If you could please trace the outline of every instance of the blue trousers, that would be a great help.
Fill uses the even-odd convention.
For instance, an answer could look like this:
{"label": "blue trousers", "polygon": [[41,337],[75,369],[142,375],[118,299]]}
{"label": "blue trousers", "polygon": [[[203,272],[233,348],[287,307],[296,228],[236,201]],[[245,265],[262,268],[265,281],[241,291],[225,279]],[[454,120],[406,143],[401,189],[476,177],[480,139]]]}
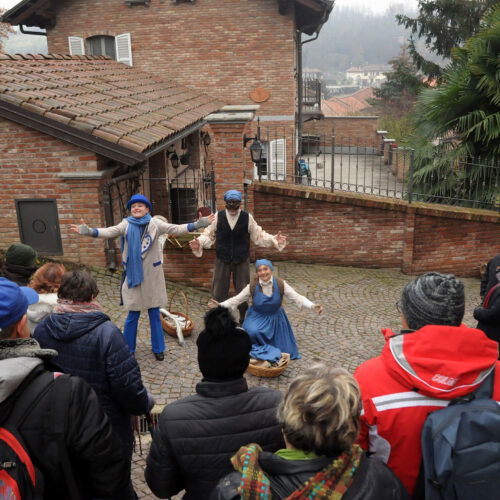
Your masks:
{"label": "blue trousers", "polygon": [[[159,308],[157,307],[148,309],[149,321],[150,321],[151,339],[152,351],[155,353],[161,353],[165,351],[165,344],[163,331],[161,323]],[[140,311],[129,311],[128,315],[125,321],[124,329],[123,333],[130,352],[134,353],[136,348],[136,342],[138,322],[140,315]]]}

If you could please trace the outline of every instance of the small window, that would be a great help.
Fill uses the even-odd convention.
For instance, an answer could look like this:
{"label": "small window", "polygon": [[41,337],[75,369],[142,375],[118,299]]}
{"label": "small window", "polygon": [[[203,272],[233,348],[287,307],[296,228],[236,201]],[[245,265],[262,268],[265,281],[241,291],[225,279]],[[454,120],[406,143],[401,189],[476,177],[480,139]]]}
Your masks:
{"label": "small window", "polygon": [[115,37],[112,36],[98,35],[90,37],[84,40],[83,38],[74,36],[68,37],[69,51],[71,55],[78,55],[107,56],[119,62],[132,66],[133,65],[132,58],[131,38],[130,33],[119,34]]}
{"label": "small window", "polygon": [[110,36],[94,36],[87,39],[88,55],[99,56],[108,56],[112,59],[116,60],[115,38]]}

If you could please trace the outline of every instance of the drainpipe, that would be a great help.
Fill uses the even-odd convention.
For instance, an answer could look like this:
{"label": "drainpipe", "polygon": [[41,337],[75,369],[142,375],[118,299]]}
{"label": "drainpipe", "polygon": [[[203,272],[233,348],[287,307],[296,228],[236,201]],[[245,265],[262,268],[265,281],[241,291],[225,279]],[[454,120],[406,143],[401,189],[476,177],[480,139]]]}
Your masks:
{"label": "drainpipe", "polygon": [[[297,31],[297,83],[298,87],[297,92],[297,100],[298,104],[297,115],[297,128],[298,144],[297,153],[299,157],[302,155],[302,137],[303,121],[302,117],[303,97],[303,87],[302,64],[302,46],[307,43],[314,41],[319,37],[319,32],[313,37],[302,42],[302,31]],[[307,29],[307,26],[303,28]]]}
{"label": "drainpipe", "polygon": [[[104,207],[105,223],[106,227],[114,226],[114,219],[112,207],[111,194],[111,183],[106,183],[103,190],[103,201]],[[114,245],[111,239],[106,238],[106,245],[105,249],[107,264],[107,268],[112,272],[116,271],[116,250]]]}

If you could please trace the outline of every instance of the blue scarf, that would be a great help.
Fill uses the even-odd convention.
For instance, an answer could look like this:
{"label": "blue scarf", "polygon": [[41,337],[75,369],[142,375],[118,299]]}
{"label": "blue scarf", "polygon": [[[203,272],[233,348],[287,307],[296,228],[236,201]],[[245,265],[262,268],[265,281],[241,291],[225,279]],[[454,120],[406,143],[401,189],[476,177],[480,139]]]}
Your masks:
{"label": "blue scarf", "polygon": [[149,213],[140,219],[130,216],[126,218],[129,224],[126,236],[128,247],[128,255],[126,265],[126,274],[128,287],[132,288],[136,287],[142,283],[144,278],[143,273],[141,247],[141,234],[143,229],[151,220],[151,216]]}

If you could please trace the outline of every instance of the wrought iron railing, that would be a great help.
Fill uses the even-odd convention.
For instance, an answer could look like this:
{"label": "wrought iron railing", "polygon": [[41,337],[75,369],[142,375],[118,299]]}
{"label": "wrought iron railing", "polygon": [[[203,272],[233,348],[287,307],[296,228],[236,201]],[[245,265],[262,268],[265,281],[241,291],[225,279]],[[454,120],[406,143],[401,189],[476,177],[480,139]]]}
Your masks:
{"label": "wrought iron railing", "polygon": [[319,109],[321,106],[321,82],[317,79],[305,78],[302,83],[303,87],[302,94],[302,103],[303,107],[308,108],[312,108]]}
{"label": "wrought iron railing", "polygon": [[[447,162],[436,160],[435,165],[415,165],[413,149],[398,147],[390,140],[382,141],[378,138],[364,141],[332,135],[303,135],[302,140],[302,156],[294,155],[294,144],[285,147],[285,136],[280,143],[279,134],[263,131],[264,143],[268,144],[267,155],[260,168],[255,168],[255,177],[264,180],[271,180],[306,185],[331,191],[342,191],[401,199],[411,202],[419,201],[500,211],[500,162],[485,161],[480,158],[470,158]],[[280,154],[287,155],[282,159],[278,158]]]}

